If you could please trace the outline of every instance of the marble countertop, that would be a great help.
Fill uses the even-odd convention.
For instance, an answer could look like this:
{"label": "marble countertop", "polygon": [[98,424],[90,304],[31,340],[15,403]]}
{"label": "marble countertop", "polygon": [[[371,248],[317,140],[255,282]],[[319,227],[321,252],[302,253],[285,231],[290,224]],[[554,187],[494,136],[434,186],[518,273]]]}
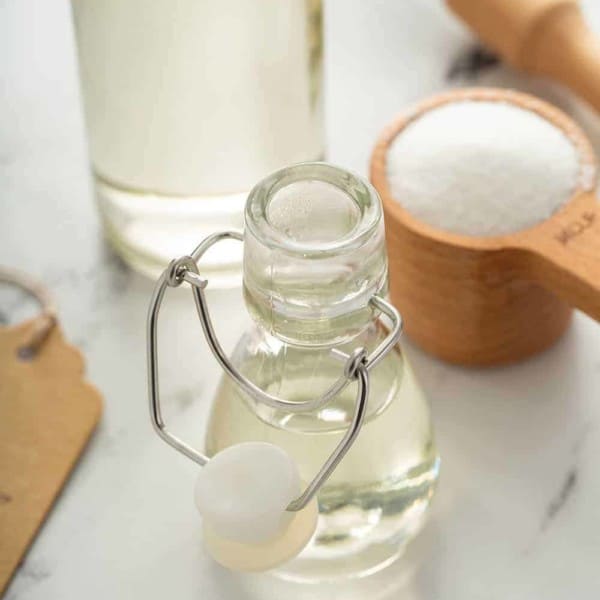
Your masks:
{"label": "marble countertop", "polygon": [[[212,563],[201,548],[198,518],[190,498],[195,466],[172,452],[152,432],[147,413],[145,367],[145,313],[153,284],[127,270],[103,242],[88,175],[68,2],[56,0],[6,0],[0,4],[0,260],[38,276],[53,290],[67,337],[85,353],[89,378],[104,394],[105,412],[97,432],[5,596],[9,600],[170,598],[213,600],[304,598],[396,600],[559,600],[600,598],[600,326],[579,313],[561,342],[540,356],[511,367],[471,371],[447,365],[404,343],[430,399],[444,468],[428,524],[401,561],[373,578],[334,586],[307,587],[283,583],[266,576],[234,576]],[[364,173],[375,134],[404,106],[442,88],[479,84],[512,86],[537,93],[561,105],[581,122],[600,150],[600,119],[558,87],[521,76],[481,54],[470,34],[435,0],[348,0],[326,3],[328,144],[330,160]],[[209,398],[220,372],[196,334],[193,309],[187,295],[173,293],[164,316],[164,393],[172,426],[183,435],[200,440]],[[239,291],[210,292],[221,337],[230,349],[247,319]],[[0,318],[3,322],[21,319],[26,311],[18,295],[1,295]],[[589,0],[584,5],[592,26],[600,32],[600,5]]]}

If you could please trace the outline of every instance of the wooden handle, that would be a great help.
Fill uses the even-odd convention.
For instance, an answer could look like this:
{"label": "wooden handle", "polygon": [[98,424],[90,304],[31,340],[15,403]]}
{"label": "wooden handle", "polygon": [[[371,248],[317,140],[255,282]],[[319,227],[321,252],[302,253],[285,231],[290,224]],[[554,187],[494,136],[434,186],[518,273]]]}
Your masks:
{"label": "wooden handle", "polygon": [[600,41],[587,26],[576,0],[464,0],[448,0],[449,6],[480,36],[482,40],[516,68],[552,78],[566,85],[600,111]]}
{"label": "wooden handle", "polygon": [[562,211],[534,230],[521,237],[520,250],[524,251],[521,257],[524,261],[529,276],[573,306],[585,312],[600,322],[600,205],[592,192],[585,192],[575,199]]}
{"label": "wooden handle", "polygon": [[587,27],[578,5],[573,3],[561,6],[545,19],[532,34],[524,46],[519,66],[525,70],[552,78],[566,85],[588,102],[598,111],[600,111],[600,39]]}

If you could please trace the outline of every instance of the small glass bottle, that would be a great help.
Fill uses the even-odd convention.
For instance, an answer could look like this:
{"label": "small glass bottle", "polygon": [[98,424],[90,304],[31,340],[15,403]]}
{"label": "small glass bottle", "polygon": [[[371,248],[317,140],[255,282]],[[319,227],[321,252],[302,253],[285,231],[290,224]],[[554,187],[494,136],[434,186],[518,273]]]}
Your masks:
{"label": "small glass bottle", "polygon": [[[302,402],[322,395],[338,378],[343,367],[332,351],[333,347],[348,354],[361,345],[370,353],[387,335],[369,299],[375,295],[386,295],[387,267],[382,209],[377,192],[359,177],[324,163],[303,163],[279,171],[260,182],[251,192],[245,210],[244,255],[244,296],[256,325],[243,335],[232,356],[234,367],[266,392],[290,401]],[[370,574],[391,563],[421,527],[438,477],[439,460],[434,443],[427,402],[403,353],[398,346],[371,371],[370,391],[364,424],[352,447],[318,493],[319,523],[312,543],[296,558],[279,572],[289,579],[317,581]],[[297,461],[303,481],[310,481],[349,427],[355,405],[356,383],[350,384],[328,404],[312,412],[289,412],[256,402],[225,376],[215,398],[207,431],[206,450],[209,457],[227,447],[245,441],[266,441],[282,447]]]}

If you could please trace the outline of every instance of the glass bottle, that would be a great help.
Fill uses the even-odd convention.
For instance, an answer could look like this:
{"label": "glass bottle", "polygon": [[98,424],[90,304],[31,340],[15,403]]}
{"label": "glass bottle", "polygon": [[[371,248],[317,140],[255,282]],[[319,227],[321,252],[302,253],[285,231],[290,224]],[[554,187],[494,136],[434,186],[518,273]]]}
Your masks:
{"label": "glass bottle", "polygon": [[[321,158],[323,154],[322,99],[321,88],[322,28],[321,0],[151,0],[74,0],[72,4],[91,163],[97,200],[108,239],[129,265],[155,278],[174,256],[184,254],[195,241],[218,229],[242,228],[244,202],[252,185],[267,174],[290,163]],[[205,256],[201,267],[213,284],[225,286],[238,282],[241,265],[240,246],[232,242]]]}
{"label": "glass bottle", "polygon": [[[342,367],[331,351],[334,347],[348,353],[361,345],[371,352],[387,334],[368,301],[374,294],[384,295],[387,288],[387,267],[382,209],[376,191],[359,177],[324,163],[304,163],[280,170],[259,183],[251,192],[245,210],[244,255],[244,296],[256,324],[243,335],[231,357],[235,367],[265,391],[290,401],[306,401],[322,395],[340,375]],[[302,554],[279,571],[282,576],[297,580],[321,580],[370,574],[392,562],[421,527],[438,477],[439,460],[434,443],[427,402],[401,349],[397,347],[371,371],[370,393],[364,424],[354,444],[318,494],[319,520],[316,536]],[[323,407],[313,412],[292,413],[255,402],[225,376],[214,399],[206,440],[206,452],[210,456],[231,445],[246,441],[268,441],[285,449],[298,463],[304,482],[310,481],[348,428],[355,405],[356,382]]]}

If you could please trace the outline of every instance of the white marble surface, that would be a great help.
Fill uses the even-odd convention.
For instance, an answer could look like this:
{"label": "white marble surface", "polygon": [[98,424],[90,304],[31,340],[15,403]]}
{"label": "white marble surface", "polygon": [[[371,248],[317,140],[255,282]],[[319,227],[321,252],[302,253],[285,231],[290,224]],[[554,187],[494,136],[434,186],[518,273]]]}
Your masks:
{"label": "white marble surface", "polygon": [[[431,399],[443,465],[442,478],[429,523],[399,563],[376,577],[346,585],[313,587],[291,586],[264,576],[236,577],[212,564],[202,550],[192,494],[195,467],[164,445],[151,431],[146,406],[144,319],[152,284],[127,271],[103,243],[88,179],[68,3],[64,0],[0,0],[0,262],[20,266],[48,283],[57,298],[64,330],[86,355],[89,379],[101,389],[105,399],[104,418],[92,442],[8,591],[9,600],[170,598],[213,600],[304,598],[396,600],[590,599],[600,597],[600,326],[578,313],[565,339],[543,355],[513,367],[489,370],[467,370],[442,364],[407,343],[412,360]],[[327,3],[327,91],[329,158],[364,173],[373,138],[390,117],[409,103],[442,88],[477,83],[511,85],[541,93],[575,114],[597,143],[600,121],[559,88],[518,76],[505,67],[492,67],[470,79],[464,73],[446,81],[451,65],[472,47],[473,39],[436,0],[332,0]],[[164,388],[172,424],[181,434],[200,441],[207,401],[219,372],[202,344],[188,295],[173,293],[163,323]],[[247,318],[238,291],[211,294],[221,335],[230,348]],[[20,297],[3,293],[0,311],[3,320],[23,316]],[[600,32],[600,7],[592,0],[584,3],[593,26]]]}

